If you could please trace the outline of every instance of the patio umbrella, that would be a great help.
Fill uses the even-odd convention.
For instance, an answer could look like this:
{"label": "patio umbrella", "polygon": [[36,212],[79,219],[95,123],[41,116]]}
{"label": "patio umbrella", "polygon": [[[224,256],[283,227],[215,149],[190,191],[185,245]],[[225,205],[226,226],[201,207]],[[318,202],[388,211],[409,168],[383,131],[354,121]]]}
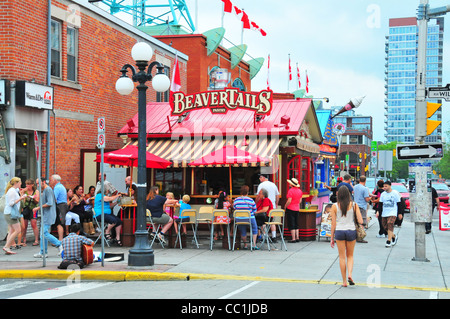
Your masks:
{"label": "patio umbrella", "polygon": [[232,179],[231,166],[238,164],[250,164],[265,163],[270,162],[270,160],[240,149],[233,145],[225,145],[224,147],[191,162],[187,165],[194,166],[221,165],[229,165],[230,192],[230,197],[232,194]]}
{"label": "patio umbrella", "polygon": [[[135,145],[128,145],[123,148],[110,152],[104,153],[104,163],[114,165],[129,166],[131,171],[130,175],[133,176],[133,167],[138,167],[138,147]],[[149,152],[146,152],[146,167],[151,168],[164,169],[171,165],[171,162],[164,159],[153,154]],[[95,162],[101,162],[101,154],[97,154]]]}

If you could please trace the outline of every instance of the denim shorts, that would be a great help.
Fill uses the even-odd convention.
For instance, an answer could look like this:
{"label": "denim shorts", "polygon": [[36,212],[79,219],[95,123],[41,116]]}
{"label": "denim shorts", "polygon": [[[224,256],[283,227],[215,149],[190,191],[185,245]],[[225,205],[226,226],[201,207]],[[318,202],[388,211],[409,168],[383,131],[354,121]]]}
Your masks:
{"label": "denim shorts", "polygon": [[352,241],[356,240],[357,234],[356,230],[336,230],[335,233],[335,240],[339,240]]}

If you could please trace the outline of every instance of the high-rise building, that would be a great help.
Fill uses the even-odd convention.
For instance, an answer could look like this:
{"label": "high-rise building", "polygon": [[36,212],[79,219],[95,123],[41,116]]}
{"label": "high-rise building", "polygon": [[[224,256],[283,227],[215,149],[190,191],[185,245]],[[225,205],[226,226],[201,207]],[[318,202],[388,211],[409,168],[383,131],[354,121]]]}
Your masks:
{"label": "high-rise building", "polygon": [[[401,143],[415,143],[415,118],[417,63],[418,31],[417,18],[413,18],[397,18],[389,20],[389,33],[386,37],[385,48],[386,55],[385,86],[386,90],[385,107],[385,142],[397,141]],[[442,77],[444,18],[431,19],[428,26],[426,68],[426,87],[432,87],[442,86]],[[425,141],[429,143],[442,141],[442,128],[438,127]],[[441,121],[443,116],[440,108],[431,119]]]}

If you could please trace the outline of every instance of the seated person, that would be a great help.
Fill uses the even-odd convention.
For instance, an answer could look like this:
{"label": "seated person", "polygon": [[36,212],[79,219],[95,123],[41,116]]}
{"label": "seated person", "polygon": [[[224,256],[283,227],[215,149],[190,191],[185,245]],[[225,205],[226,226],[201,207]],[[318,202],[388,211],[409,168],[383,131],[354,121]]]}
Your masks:
{"label": "seated person", "polygon": [[[111,234],[111,230],[115,227],[116,238],[112,241],[115,242],[120,246],[123,246],[122,242],[120,239],[120,234],[122,226],[122,223],[121,219],[113,214],[112,209],[116,203],[112,202],[122,195],[117,194],[112,196],[104,196],[104,203],[103,207],[104,211],[104,222],[109,225],[105,231],[105,240],[112,240]],[[101,208],[102,210],[101,201],[102,196],[99,192],[95,197],[94,209],[95,213],[95,217],[99,224],[101,223]]]}
{"label": "seated person", "polygon": [[[182,212],[182,211],[186,209],[191,209],[191,207],[189,203],[190,201],[190,197],[189,195],[185,195],[182,197],[182,201],[180,201],[179,208],[179,214],[180,218],[175,219],[175,223],[178,223],[182,221],[189,221],[189,217],[181,218]],[[184,223],[182,226],[182,235],[186,235],[186,226]]]}
{"label": "seated person", "polygon": [[147,198],[146,208],[150,210],[153,222],[156,224],[163,225],[160,233],[155,235],[159,237],[160,240],[164,243],[166,243],[164,236],[173,224],[173,220],[164,210],[164,205],[172,205],[176,203],[176,200],[171,200],[159,195],[159,186],[152,186],[148,194],[146,200]]}
{"label": "seated person", "polygon": [[[262,227],[268,220],[269,212],[273,209],[273,205],[271,200],[268,197],[268,192],[266,189],[262,188],[259,195],[260,200],[256,203],[257,209],[256,213],[255,211],[255,216],[258,227],[261,227],[262,232],[264,233],[264,228]],[[274,229],[271,230],[275,230],[275,225],[270,226]]]}
{"label": "seated person", "polygon": [[84,268],[85,265],[82,258],[81,253],[83,244],[94,246],[94,242],[90,239],[79,235],[81,229],[80,224],[72,224],[70,227],[70,234],[63,239],[61,243],[63,250],[63,260],[58,267],[60,269],[66,269],[71,264],[77,264],[80,268]]}

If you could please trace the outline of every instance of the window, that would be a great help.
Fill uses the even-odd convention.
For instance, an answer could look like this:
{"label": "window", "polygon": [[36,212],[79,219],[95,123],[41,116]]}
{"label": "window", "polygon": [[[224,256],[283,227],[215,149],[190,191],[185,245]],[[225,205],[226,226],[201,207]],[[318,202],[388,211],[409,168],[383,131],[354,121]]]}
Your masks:
{"label": "window", "polygon": [[[169,102],[169,95],[170,89],[165,92],[158,92],[156,93],[157,97],[157,102]],[[170,79],[170,69],[168,66],[164,66],[164,72]]]}
{"label": "window", "polygon": [[72,27],[68,27],[67,30],[67,80],[70,81],[77,82],[77,72],[78,50],[78,30]]}
{"label": "window", "polygon": [[183,173],[182,169],[172,168],[173,169],[155,170],[154,185],[159,186],[160,191],[160,195],[164,194],[167,192],[173,192],[177,198],[183,195],[182,184],[183,186]]}
{"label": "window", "polygon": [[52,19],[51,24],[51,75],[60,78],[61,76],[61,22]]}
{"label": "window", "polygon": [[245,92],[246,90],[246,88],[243,82],[240,78],[237,78],[233,81],[232,86],[233,87],[238,88],[240,91]]}

